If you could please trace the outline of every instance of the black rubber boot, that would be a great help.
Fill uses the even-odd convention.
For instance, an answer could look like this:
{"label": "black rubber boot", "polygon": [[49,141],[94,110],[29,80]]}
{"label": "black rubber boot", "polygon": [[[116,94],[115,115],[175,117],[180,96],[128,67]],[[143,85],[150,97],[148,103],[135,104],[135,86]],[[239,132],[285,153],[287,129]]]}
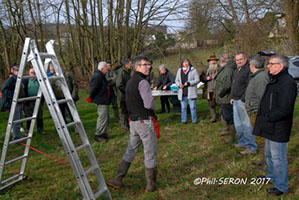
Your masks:
{"label": "black rubber boot", "polygon": [[230,130],[229,136],[225,141],[226,144],[232,144],[234,142],[235,138],[236,131],[233,123],[232,125],[228,125],[229,127],[229,132]]}
{"label": "black rubber boot", "polygon": [[116,189],[121,189],[121,188],[123,185],[122,179],[125,177],[131,164],[132,163],[127,162],[123,160],[122,161],[119,166],[118,172],[117,173],[117,177],[114,179],[110,179],[106,180],[106,184]]}
{"label": "black rubber boot", "polygon": [[126,115],[125,114],[121,114],[120,116],[121,128],[127,131],[129,131],[129,126],[127,121],[128,119]]}
{"label": "black rubber boot", "polygon": [[227,121],[224,120],[222,114],[221,117],[221,121],[223,125],[222,131],[219,133],[217,134],[221,136],[228,135],[230,133],[228,123],[227,125]]}
{"label": "black rubber boot", "polygon": [[152,169],[146,168],[146,178],[147,184],[145,189],[145,193],[149,193],[154,191],[156,188],[156,183],[157,171],[157,167],[153,168],[150,168]]}
{"label": "black rubber boot", "polygon": [[210,108],[211,118],[209,122],[213,123],[217,121],[217,118],[216,115],[217,117],[216,112],[216,108]]}
{"label": "black rubber boot", "polygon": [[118,108],[113,108],[115,120],[116,122],[120,122],[120,120]]}

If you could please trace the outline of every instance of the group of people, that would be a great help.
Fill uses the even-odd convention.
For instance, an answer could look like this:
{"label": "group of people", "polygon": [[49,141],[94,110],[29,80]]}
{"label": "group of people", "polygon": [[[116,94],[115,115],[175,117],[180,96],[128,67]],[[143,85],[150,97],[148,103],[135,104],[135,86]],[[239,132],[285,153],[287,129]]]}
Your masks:
{"label": "group of people", "polygon": [[[14,64],[11,68],[11,73],[8,79],[3,83],[1,91],[2,92],[1,109],[2,112],[10,112],[12,104],[18,73],[19,75],[19,66]],[[28,79],[23,79],[19,91],[19,98],[32,97],[37,97],[39,89],[39,85],[34,68],[30,67],[27,75],[32,76]],[[14,120],[21,119],[23,115],[27,118],[32,117],[34,114],[36,100],[30,100],[23,103],[19,102],[16,104],[15,111],[15,116]],[[74,75],[71,72],[63,71],[64,75],[73,98],[75,102],[79,100],[78,91],[78,85]],[[36,117],[37,127],[38,133],[43,134],[47,134],[44,128],[43,115],[43,108],[44,98],[42,97],[40,101],[40,105],[37,111]],[[57,99],[61,99],[65,97],[64,96],[58,81],[52,79],[51,85]],[[23,123],[17,123],[12,126],[13,139],[16,140],[22,137],[21,133],[20,133],[23,127]],[[59,105],[64,119],[66,120],[66,116],[68,113],[72,121],[70,112],[68,108],[65,103]],[[56,76],[55,70],[52,64],[51,66],[50,64],[49,71],[47,74],[47,77]],[[31,120],[26,121],[25,136],[27,136],[31,127]]]}
{"label": "group of people", "polygon": [[[227,54],[223,54],[220,59],[220,64],[216,64],[219,60],[216,56],[212,56],[207,60],[209,65],[199,76],[196,69],[187,58],[182,59],[181,65],[177,72],[176,77],[162,64],[159,68],[160,74],[157,84],[153,84],[153,74],[152,61],[145,57],[138,56],[132,60],[126,59],[122,61],[123,66],[118,70],[117,75],[111,69],[111,63],[102,61],[98,65],[98,69],[90,80],[90,101],[97,105],[98,118],[94,140],[98,142],[108,141],[111,137],[108,133],[109,121],[109,105],[112,104],[115,120],[121,122],[121,127],[131,133],[127,148],[118,169],[116,178],[106,180],[107,184],[118,189],[123,186],[123,180],[142,143],[144,147],[144,162],[146,169],[146,193],[154,191],[156,187],[157,167],[157,140],[159,133],[159,126],[158,119],[155,113],[156,106],[151,90],[156,90],[161,86],[161,90],[168,90],[174,82],[179,88],[177,97],[181,104],[181,120],[183,124],[187,123],[187,109],[189,101],[192,123],[197,124],[197,99],[198,95],[197,84],[201,81],[205,83],[204,93],[209,103],[211,118],[210,123],[217,121],[216,106],[220,106],[223,128],[219,135],[229,135],[224,142],[228,144],[234,144],[236,132],[239,140],[233,146],[242,150],[240,154],[256,154],[258,148],[264,152],[262,160],[254,162],[269,170],[267,175],[259,178],[269,178],[274,187],[266,189],[269,193],[280,195],[288,192],[288,178],[287,147],[291,132],[295,100],[297,95],[296,83],[288,73],[288,58],[282,55],[271,55],[268,65],[268,74],[264,67],[266,61],[261,55],[255,55],[248,59],[245,53],[240,52],[235,55],[235,61]],[[18,66],[14,66],[11,77],[4,82],[2,89],[3,96],[11,101],[2,101],[1,111],[9,110],[18,73]],[[35,77],[24,82],[19,97],[26,96],[36,96],[39,86]],[[37,126],[40,133],[45,134],[42,118],[42,107],[40,107],[37,117]],[[161,100],[162,112],[170,112],[170,105],[167,97],[163,96]],[[25,115],[32,115],[35,101],[25,104]],[[15,119],[21,119],[23,105],[17,103]],[[20,126],[14,125],[13,130],[15,139],[20,138]],[[78,100],[78,86],[76,82],[71,88],[76,90],[73,100]],[[53,67],[47,76],[56,76]],[[34,68],[29,69],[29,75],[35,76]],[[121,113],[119,118],[117,99],[119,100]],[[55,85],[54,80],[51,84],[54,90]],[[73,80],[69,74],[67,79]],[[29,121],[27,129],[31,126]]]}
{"label": "group of people", "polygon": [[[156,90],[161,86],[161,90],[168,90],[171,84],[175,83],[179,88],[178,95],[181,105],[181,123],[187,123],[187,107],[189,102],[192,123],[197,124],[197,84],[201,81],[205,83],[205,95],[209,103],[211,114],[211,123],[217,121],[216,106],[220,106],[223,128],[219,135],[228,135],[224,142],[242,150],[240,154],[256,154],[259,146],[260,152],[264,151],[262,159],[253,163],[261,165],[262,170],[268,169],[267,176],[262,175],[258,178],[269,178],[274,187],[266,189],[271,194],[280,195],[288,192],[288,179],[287,146],[291,133],[294,107],[297,91],[297,86],[293,79],[288,73],[288,57],[281,55],[271,55],[268,65],[268,73],[264,67],[266,61],[261,55],[254,55],[249,60],[244,52],[238,52],[235,56],[235,61],[227,54],[223,54],[220,59],[220,64],[216,64],[219,60],[216,56],[212,56],[207,60],[209,65],[199,77],[196,69],[187,58],[182,59],[181,65],[178,70],[175,78],[165,65],[159,66],[160,74],[158,82],[152,89]],[[151,63],[145,57],[137,57],[132,61],[135,71],[133,76],[129,78],[126,86],[125,100],[130,121],[130,137],[126,151],[119,166],[116,178],[106,180],[107,184],[118,189],[123,186],[122,180],[126,175],[139,147],[143,142],[144,150],[147,184],[144,192],[152,192],[156,187],[157,163],[156,157],[157,153],[157,142],[154,123],[157,119],[154,111],[155,105],[151,90],[151,83],[145,79],[149,74]],[[161,96],[162,112],[170,112],[168,98]],[[98,73],[106,74],[105,63],[100,62]],[[234,144],[236,132],[239,140]],[[107,84],[102,84],[102,88],[107,90]],[[92,86],[97,77],[91,79]],[[99,90],[91,90],[95,92]]]}
{"label": "group of people", "polygon": [[224,142],[230,144],[234,143],[236,132],[238,136],[238,140],[234,147],[242,149],[241,154],[256,154],[258,147],[263,154],[262,160],[253,163],[261,165],[259,169],[263,171],[269,170],[266,176],[261,175],[259,178],[269,178],[274,187],[266,189],[270,193],[280,195],[288,192],[288,176],[287,151],[287,146],[291,133],[295,100],[297,95],[296,84],[288,72],[288,57],[281,55],[271,55],[268,65],[269,72],[264,69],[265,59],[261,56],[257,54],[248,59],[245,53],[239,51],[235,56],[235,61],[234,63],[228,54],[223,54],[220,59],[220,66],[216,66],[218,59],[214,56],[210,56],[208,69],[201,75],[201,79],[206,83],[209,105],[211,109],[212,122],[216,121],[215,104],[221,108],[221,116],[223,120],[223,131],[218,135],[230,135]]}

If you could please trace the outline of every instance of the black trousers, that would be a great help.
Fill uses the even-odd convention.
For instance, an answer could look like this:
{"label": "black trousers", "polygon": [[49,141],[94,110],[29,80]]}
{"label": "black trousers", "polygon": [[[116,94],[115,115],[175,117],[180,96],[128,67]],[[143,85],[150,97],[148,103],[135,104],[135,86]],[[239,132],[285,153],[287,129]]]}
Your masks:
{"label": "black trousers", "polygon": [[221,115],[222,115],[224,120],[226,121],[228,125],[230,125],[234,124],[233,115],[233,106],[230,104],[222,104],[221,107]]}
{"label": "black trousers", "polygon": [[[37,114],[37,119],[36,119],[38,131],[40,131],[44,128],[43,121],[43,114],[42,105],[41,103]],[[25,106],[25,117],[32,117],[35,105],[35,101],[28,101]],[[27,121],[26,123],[27,125],[26,129],[29,130],[31,123],[31,121]]]}
{"label": "black trousers", "polygon": [[165,104],[167,106],[167,110],[171,111],[170,110],[170,104],[168,98],[169,100],[169,96],[161,96],[160,98],[161,102],[162,112],[165,112]]}

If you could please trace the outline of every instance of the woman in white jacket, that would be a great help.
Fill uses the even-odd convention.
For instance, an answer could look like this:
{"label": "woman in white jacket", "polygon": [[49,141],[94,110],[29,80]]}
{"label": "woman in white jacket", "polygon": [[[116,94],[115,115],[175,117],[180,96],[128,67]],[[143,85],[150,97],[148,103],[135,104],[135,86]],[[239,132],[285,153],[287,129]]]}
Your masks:
{"label": "woman in white jacket", "polygon": [[178,69],[175,82],[179,87],[178,96],[179,101],[180,99],[181,105],[181,122],[183,123],[187,123],[187,112],[188,100],[189,102],[190,107],[192,122],[194,125],[197,121],[197,110],[196,106],[197,102],[197,85],[199,82],[199,78],[197,70],[193,67],[190,61],[186,58],[184,58],[181,63],[181,67]]}

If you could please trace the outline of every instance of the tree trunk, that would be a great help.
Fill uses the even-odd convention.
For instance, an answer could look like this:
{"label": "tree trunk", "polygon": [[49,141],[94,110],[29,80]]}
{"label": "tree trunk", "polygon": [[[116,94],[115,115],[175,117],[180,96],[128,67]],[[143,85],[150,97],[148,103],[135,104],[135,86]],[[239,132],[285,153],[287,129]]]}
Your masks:
{"label": "tree trunk", "polygon": [[286,14],[285,16],[286,20],[286,28],[287,34],[289,38],[290,47],[291,51],[292,54],[297,55],[299,54],[299,29],[298,25],[299,19],[299,1],[297,0],[285,0],[284,4],[285,2],[284,10]]}

